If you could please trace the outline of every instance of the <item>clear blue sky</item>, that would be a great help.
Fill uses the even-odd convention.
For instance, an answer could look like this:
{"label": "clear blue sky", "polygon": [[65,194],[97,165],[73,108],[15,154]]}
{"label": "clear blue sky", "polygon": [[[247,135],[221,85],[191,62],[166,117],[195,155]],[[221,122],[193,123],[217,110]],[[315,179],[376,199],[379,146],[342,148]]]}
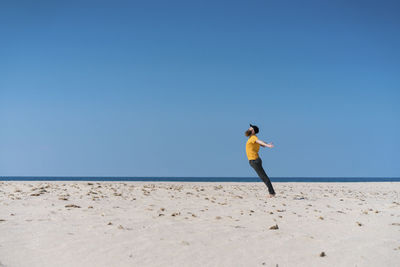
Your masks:
{"label": "clear blue sky", "polygon": [[400,176],[400,5],[399,1],[188,1],[0,1],[0,175],[115,176],[255,176],[245,156],[245,132],[250,122],[259,125],[259,139],[275,142],[275,149],[262,149],[261,156],[269,176],[362,176],[367,177]]}

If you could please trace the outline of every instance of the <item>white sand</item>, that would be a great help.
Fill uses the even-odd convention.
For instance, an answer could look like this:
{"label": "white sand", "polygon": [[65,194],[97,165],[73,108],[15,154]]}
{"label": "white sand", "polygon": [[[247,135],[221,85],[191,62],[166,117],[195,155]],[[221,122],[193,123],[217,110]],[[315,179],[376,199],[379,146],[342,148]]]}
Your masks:
{"label": "white sand", "polygon": [[[295,266],[400,266],[400,183],[273,183],[278,196],[273,199],[265,199],[267,191],[263,183],[187,183],[89,182],[0,182],[0,266],[108,266]],[[279,229],[269,230],[273,225],[278,225]],[[71,204],[81,206],[67,208]],[[319,255],[325,251],[325,258]]]}

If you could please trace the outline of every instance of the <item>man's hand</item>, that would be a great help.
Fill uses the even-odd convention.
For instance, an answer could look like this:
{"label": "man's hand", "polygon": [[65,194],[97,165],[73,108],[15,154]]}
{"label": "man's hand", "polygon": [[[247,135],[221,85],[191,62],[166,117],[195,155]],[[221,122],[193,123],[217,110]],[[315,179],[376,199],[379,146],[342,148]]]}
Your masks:
{"label": "man's hand", "polygon": [[274,146],[272,142],[269,143],[268,144],[267,142],[266,147],[273,148]]}

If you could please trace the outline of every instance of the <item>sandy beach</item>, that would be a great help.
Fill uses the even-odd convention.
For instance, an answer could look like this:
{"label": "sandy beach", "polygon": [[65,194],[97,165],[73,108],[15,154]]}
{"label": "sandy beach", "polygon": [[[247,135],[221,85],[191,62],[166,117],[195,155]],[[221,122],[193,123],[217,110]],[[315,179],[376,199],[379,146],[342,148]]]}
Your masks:
{"label": "sandy beach", "polygon": [[0,182],[0,266],[14,267],[25,266],[237,266],[399,266],[400,256],[400,183],[274,183],[277,198],[266,199],[267,191],[263,183],[210,183],[88,182]]}

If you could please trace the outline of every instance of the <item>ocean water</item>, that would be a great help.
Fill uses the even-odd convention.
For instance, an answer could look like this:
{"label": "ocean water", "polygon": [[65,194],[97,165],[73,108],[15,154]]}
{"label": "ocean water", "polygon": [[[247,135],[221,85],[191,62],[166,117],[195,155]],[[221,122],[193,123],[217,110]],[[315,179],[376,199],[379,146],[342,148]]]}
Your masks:
{"label": "ocean water", "polygon": [[[0,176],[0,181],[122,181],[126,182],[130,181],[153,182],[262,182],[259,178],[255,177],[72,177],[50,176]],[[320,178],[316,177],[270,177],[272,182],[400,182],[400,177],[322,177]]]}

